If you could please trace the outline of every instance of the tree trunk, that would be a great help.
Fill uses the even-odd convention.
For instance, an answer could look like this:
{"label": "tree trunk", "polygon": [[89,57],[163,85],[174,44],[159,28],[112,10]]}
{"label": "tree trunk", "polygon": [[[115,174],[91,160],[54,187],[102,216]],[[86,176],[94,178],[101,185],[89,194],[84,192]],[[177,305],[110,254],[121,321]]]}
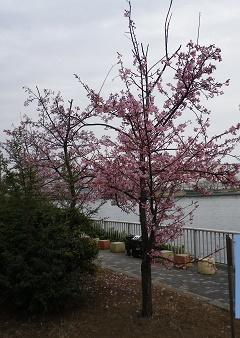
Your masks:
{"label": "tree trunk", "polygon": [[141,270],[142,292],[142,316],[145,317],[151,317],[152,315],[152,291],[151,268],[151,260],[149,255],[150,251],[148,233],[146,218],[146,211],[144,207],[143,208],[141,204],[139,206],[140,215],[140,219],[142,235],[142,252],[143,250],[142,257]]}
{"label": "tree trunk", "polygon": [[75,180],[72,168],[69,157],[68,149],[67,138],[64,143],[63,150],[64,148],[64,160],[67,174],[65,178],[65,180],[67,183],[69,188],[70,196],[70,209],[73,213],[75,211],[76,205],[76,195]]}
{"label": "tree trunk", "polygon": [[152,290],[151,269],[151,263],[149,255],[147,253],[143,253],[142,261],[141,265],[141,269],[142,289],[142,317],[151,317],[152,315]]}

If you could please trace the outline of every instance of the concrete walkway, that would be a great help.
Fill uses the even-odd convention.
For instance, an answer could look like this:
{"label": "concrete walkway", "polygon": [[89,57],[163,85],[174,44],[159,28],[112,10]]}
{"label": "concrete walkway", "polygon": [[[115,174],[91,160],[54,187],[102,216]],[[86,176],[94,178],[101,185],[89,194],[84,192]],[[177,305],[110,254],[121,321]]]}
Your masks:
{"label": "concrete walkway", "polygon": [[[152,278],[154,283],[160,282],[183,292],[191,293],[200,297],[212,304],[219,306],[223,308],[228,308],[228,287],[227,268],[218,269],[215,275],[204,275],[198,274],[195,267],[189,268],[185,270],[174,268],[167,268],[161,265],[153,266],[152,267]],[[140,276],[140,269],[141,259],[127,256],[123,253],[112,253],[108,250],[101,250],[99,253],[99,257],[101,265],[115,271],[124,273],[129,276],[139,278]]]}

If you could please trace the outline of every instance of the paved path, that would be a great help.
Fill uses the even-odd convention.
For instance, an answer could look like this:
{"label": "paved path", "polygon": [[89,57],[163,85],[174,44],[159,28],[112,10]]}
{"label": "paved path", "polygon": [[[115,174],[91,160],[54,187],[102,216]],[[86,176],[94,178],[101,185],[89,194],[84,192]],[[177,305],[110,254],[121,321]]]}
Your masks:
{"label": "paved path", "polygon": [[[153,266],[152,267],[152,276],[153,282],[160,282],[184,292],[189,292],[204,298],[211,303],[224,308],[228,308],[228,287],[227,270],[224,268],[217,271],[215,275],[204,275],[198,274],[195,267],[185,270],[174,268],[167,269],[167,268],[161,265]],[[140,259],[127,256],[123,253],[112,253],[107,250],[101,250],[99,254],[101,265],[118,272],[121,272],[133,277],[140,277],[140,265],[141,261]]]}

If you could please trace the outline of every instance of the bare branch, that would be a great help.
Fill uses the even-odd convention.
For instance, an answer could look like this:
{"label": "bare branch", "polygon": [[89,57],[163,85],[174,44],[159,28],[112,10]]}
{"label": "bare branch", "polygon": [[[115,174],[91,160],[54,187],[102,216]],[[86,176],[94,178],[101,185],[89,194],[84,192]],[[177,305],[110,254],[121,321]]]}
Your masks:
{"label": "bare branch", "polygon": [[168,41],[169,27],[172,15],[170,12],[172,7],[173,0],[171,0],[169,6],[165,21],[165,51],[167,61],[168,59]]}
{"label": "bare branch", "polygon": [[199,12],[198,23],[197,39],[197,40],[196,44],[197,43],[198,46],[199,42],[200,31],[201,19],[201,12]]}

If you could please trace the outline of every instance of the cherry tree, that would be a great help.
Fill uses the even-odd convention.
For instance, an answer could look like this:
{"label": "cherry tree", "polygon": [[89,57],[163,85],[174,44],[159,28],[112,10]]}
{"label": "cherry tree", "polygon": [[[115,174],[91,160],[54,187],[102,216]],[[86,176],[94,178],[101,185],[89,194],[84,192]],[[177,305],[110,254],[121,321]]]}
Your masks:
{"label": "cherry tree", "polygon": [[55,181],[53,189],[55,193],[59,192],[58,200],[65,201],[72,210],[77,207],[81,209],[90,201],[96,200],[91,183],[93,178],[92,163],[98,151],[98,143],[92,131],[87,128],[87,122],[92,116],[92,111],[81,111],[80,106],[73,106],[73,100],[68,101],[66,106],[60,93],[56,94],[49,90],[44,90],[42,96],[37,87],[36,93],[29,89],[26,89],[30,96],[26,102],[27,105],[36,100],[38,105],[39,119],[35,122],[30,122],[35,133],[34,137],[36,146],[40,153],[38,161],[38,165],[51,171],[55,177]]}
{"label": "cherry tree", "polygon": [[4,150],[5,156],[2,155],[2,157],[5,162],[5,172],[8,172],[9,175],[14,175],[17,180],[19,187],[22,191],[25,197],[38,193],[46,183],[46,176],[44,177],[38,172],[36,167],[34,164],[38,156],[36,147],[35,148],[31,134],[23,121],[21,121],[20,125],[9,130],[5,130],[6,140],[0,144],[0,147]]}
{"label": "cherry tree", "polygon": [[237,174],[239,170],[234,150],[239,140],[240,123],[230,127],[216,135],[209,134],[210,112],[202,102],[223,94],[223,87],[228,85],[230,81],[218,82],[213,76],[217,63],[222,61],[221,50],[214,45],[204,46],[190,41],[185,48],[179,47],[174,53],[169,53],[168,42],[168,34],[171,15],[171,0],[165,24],[165,50],[162,57],[151,65],[149,59],[149,46],[145,47],[137,40],[135,24],[132,19],[131,2],[125,15],[128,20],[129,35],[131,43],[133,61],[131,69],[124,66],[122,56],[118,53],[119,75],[125,88],[119,93],[112,93],[105,100],[101,95],[86,87],[91,103],[90,109],[94,109],[102,119],[101,125],[115,132],[115,137],[107,136],[101,140],[105,150],[95,162],[95,185],[100,195],[116,204],[125,211],[133,211],[138,205],[141,227],[143,252],[141,265],[142,283],[142,316],[147,317],[152,315],[151,259],[154,255],[156,244],[166,243],[179,235],[186,221],[191,220],[195,205],[190,206],[186,209],[177,203],[177,193],[183,184],[192,183],[197,190],[202,179],[212,182],[220,182],[225,185],[238,186]]}
{"label": "cherry tree", "polygon": [[15,154],[14,149],[15,139],[18,138],[18,159],[22,165],[35,168],[38,176],[41,180],[41,188],[51,199],[60,203],[73,211],[77,208],[81,210],[91,201],[96,199],[91,183],[93,179],[92,162],[97,152],[98,143],[92,132],[86,128],[86,120],[91,117],[91,112],[87,111],[81,111],[78,106],[73,106],[73,100],[69,101],[65,104],[61,94],[45,89],[42,94],[38,88],[34,91],[25,87],[28,97],[25,103],[26,106],[37,104],[35,107],[38,113],[38,118],[34,120],[25,115],[20,126],[11,131],[6,131],[9,137],[6,146],[11,157]]}

